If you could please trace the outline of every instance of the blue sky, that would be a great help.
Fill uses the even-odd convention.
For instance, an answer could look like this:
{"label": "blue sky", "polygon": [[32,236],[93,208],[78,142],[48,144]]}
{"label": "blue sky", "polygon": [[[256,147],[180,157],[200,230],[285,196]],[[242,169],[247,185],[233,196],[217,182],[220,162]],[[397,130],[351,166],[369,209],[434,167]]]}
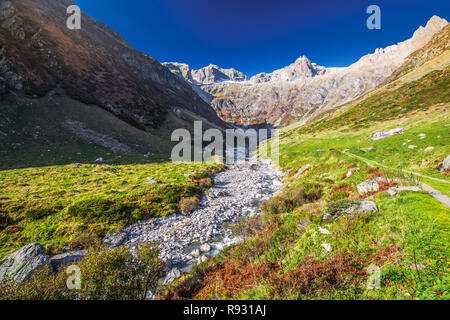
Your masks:
{"label": "blue sky", "polygon": [[[366,54],[371,53],[377,48],[387,46],[408,39],[420,25],[425,25],[431,16],[438,15],[449,20],[450,16],[450,1],[444,0],[312,0],[306,1],[296,0],[121,0],[74,0],[83,10],[94,19],[104,22],[127,39],[133,47],[155,58],[161,62],[174,61],[187,63],[194,68],[199,68],[213,63],[225,68],[234,67],[250,76],[262,72],[269,72],[292,63],[298,56],[305,55],[314,62],[329,67],[347,66]],[[368,30],[365,22],[369,16],[366,12],[367,7],[373,4],[381,7],[381,30]]]}

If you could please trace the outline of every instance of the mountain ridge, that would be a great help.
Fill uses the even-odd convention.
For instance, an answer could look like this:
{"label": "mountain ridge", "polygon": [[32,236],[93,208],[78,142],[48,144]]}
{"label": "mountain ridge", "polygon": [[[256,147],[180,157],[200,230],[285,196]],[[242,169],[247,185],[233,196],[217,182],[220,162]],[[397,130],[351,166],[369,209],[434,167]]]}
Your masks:
{"label": "mountain ridge", "polygon": [[154,58],[133,49],[127,41],[116,32],[104,24],[93,19],[82,12],[82,28],[78,30],[69,30],[66,25],[67,16],[66,11],[67,7],[76,4],[71,0],[58,0],[54,1],[42,0],[11,0],[0,3],[0,75],[3,79],[0,83],[0,93],[5,94],[12,90],[30,96],[42,97],[55,88],[62,87],[69,96],[84,103],[98,105],[131,124],[145,130],[151,128],[158,128],[174,108],[182,108],[198,114],[219,126],[224,126],[211,107],[198,97],[191,87],[174,75]]}
{"label": "mountain ridge", "polygon": [[434,35],[444,28],[448,23],[445,19],[433,16],[424,27],[419,27],[410,39],[375,51],[362,57],[350,66],[342,68],[327,68],[312,62],[305,56],[299,57],[293,64],[269,73],[260,73],[245,81],[222,81],[214,84],[206,83],[191,83],[206,102],[210,103],[223,120],[241,125],[268,123],[275,125],[282,125],[287,124],[310,117],[319,110],[330,108],[347,103],[365,94],[378,86],[400,67],[408,56],[428,43]]}

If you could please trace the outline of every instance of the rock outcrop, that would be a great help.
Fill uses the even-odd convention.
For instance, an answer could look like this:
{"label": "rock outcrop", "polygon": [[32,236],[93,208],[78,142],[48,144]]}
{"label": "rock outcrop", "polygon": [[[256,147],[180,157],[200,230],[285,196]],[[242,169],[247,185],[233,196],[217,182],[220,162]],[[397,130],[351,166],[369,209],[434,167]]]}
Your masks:
{"label": "rock outcrop", "polygon": [[53,256],[49,259],[49,263],[50,267],[53,272],[58,272],[61,267],[67,266],[72,264],[76,264],[79,262],[87,255],[88,251],[87,249],[83,250],[76,251],[70,252],[68,252],[61,254]]}
{"label": "rock outcrop", "polygon": [[446,157],[442,162],[439,167],[440,172],[445,172],[450,170],[450,155]]}
{"label": "rock outcrop", "polygon": [[30,243],[21,249],[6,256],[0,263],[0,279],[6,279],[13,280],[16,282],[22,282],[28,279],[34,271],[44,266],[49,260],[49,256],[47,255],[44,247],[38,243]]}

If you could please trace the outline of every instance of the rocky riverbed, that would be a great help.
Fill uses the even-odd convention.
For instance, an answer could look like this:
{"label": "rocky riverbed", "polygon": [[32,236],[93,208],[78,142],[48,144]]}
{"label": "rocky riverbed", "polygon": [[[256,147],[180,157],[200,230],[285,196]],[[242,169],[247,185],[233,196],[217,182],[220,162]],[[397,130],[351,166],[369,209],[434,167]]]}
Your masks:
{"label": "rocky riverbed", "polygon": [[[160,257],[166,265],[168,273],[163,282],[167,284],[176,279],[183,272],[187,272],[195,265],[217,254],[226,247],[241,241],[238,237],[234,237],[230,229],[231,223],[259,213],[259,206],[261,202],[268,199],[282,188],[281,172],[274,170],[270,162],[260,162],[254,163],[244,162],[233,165],[228,170],[218,174],[214,178],[214,184],[203,197],[198,208],[188,215],[175,214],[162,218],[155,218],[139,222],[118,232],[113,232],[106,236],[103,242],[110,248],[121,246],[126,246],[134,250],[138,245],[148,242],[157,243],[160,248]],[[45,253],[45,249],[40,243],[32,243],[6,257],[0,267],[0,279],[5,273],[18,281],[22,281],[27,278],[37,269],[48,263],[55,272],[60,266],[79,262],[87,254],[87,250],[69,252],[51,257]]]}
{"label": "rocky riverbed", "polygon": [[258,214],[259,203],[268,199],[282,188],[281,172],[275,171],[269,162],[251,163],[247,162],[234,165],[227,171],[217,174],[214,178],[214,184],[203,198],[199,207],[189,215],[175,214],[167,217],[151,219],[139,222],[124,229],[123,240],[121,244],[132,248],[146,242],[155,242],[159,243],[162,259],[172,271],[176,268],[176,273],[190,270],[193,265],[199,263],[212,256],[216,255],[220,250],[242,240],[233,236],[229,228],[229,224],[247,216]]}

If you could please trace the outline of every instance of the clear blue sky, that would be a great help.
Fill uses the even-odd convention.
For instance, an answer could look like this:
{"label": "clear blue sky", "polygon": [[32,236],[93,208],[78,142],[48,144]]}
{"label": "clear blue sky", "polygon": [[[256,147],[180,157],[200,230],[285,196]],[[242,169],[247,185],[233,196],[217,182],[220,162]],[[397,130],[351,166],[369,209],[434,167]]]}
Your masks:
{"label": "clear blue sky", "polygon": [[[233,67],[251,76],[260,72],[269,72],[292,63],[298,56],[305,55],[314,62],[329,67],[349,65],[365,54],[372,53],[377,47],[384,47],[408,39],[420,25],[424,25],[433,14],[450,20],[450,0],[307,0],[126,0],[75,0],[82,10],[95,19],[104,22],[122,35],[137,49],[163,62],[173,61],[189,63],[193,68],[199,68],[212,63],[226,68]],[[365,9],[373,3],[381,7],[382,30],[367,30],[366,23],[368,16]]]}

